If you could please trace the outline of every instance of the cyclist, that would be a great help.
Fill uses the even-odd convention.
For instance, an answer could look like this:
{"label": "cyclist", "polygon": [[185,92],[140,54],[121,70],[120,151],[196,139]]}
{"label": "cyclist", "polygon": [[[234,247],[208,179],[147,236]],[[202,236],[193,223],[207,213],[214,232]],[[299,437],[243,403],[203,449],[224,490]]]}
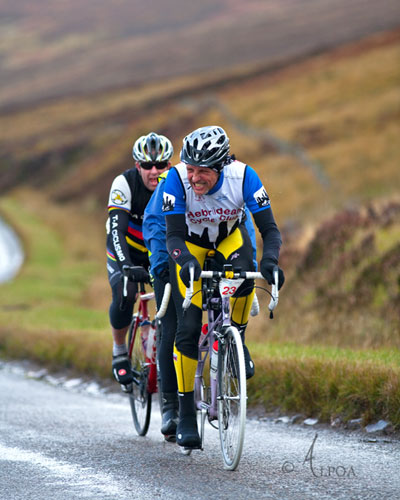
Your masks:
{"label": "cyclist", "polygon": [[[170,170],[166,179],[163,202],[163,210],[166,216],[167,236],[167,248],[173,263],[170,272],[172,291],[177,310],[178,322],[174,351],[174,359],[178,385],[179,415],[176,438],[178,445],[197,449],[201,444],[197,428],[196,413],[194,402],[194,380],[198,356],[198,341],[201,329],[202,310],[200,288],[199,278],[205,258],[211,248],[215,251],[214,263],[220,267],[227,263],[246,270],[254,270],[249,235],[243,223],[245,203],[252,213],[263,240],[263,254],[260,264],[260,271],[269,283],[273,283],[273,270],[278,261],[281,237],[273,216],[268,195],[257,174],[251,167],[235,159],[234,155],[230,155],[230,143],[226,133],[220,126],[208,126],[197,129],[184,138],[181,153],[181,162]],[[234,295],[236,302],[232,314],[232,321],[238,328],[243,338],[254,294],[254,280],[245,280]],[[191,305],[183,316],[181,305],[186,289],[189,285],[189,268],[194,266],[194,296]],[[253,374],[249,372],[249,353],[245,349],[247,378]],[[282,286],[284,279],[283,271],[279,268],[279,285]]]}
{"label": "cyclist", "polygon": [[[165,216],[162,210],[165,182],[168,170],[159,176],[159,183],[145,209],[143,223],[143,235],[145,244],[149,251],[150,267],[154,282],[154,288],[158,308],[161,303],[164,291],[165,284],[170,281],[169,270],[169,257],[166,245],[166,237]],[[161,320],[162,326],[162,333],[160,345],[158,349],[158,363],[160,371],[162,398],[163,404],[161,433],[168,437],[172,440],[175,436],[178,419],[178,390],[173,357],[173,349],[177,324],[176,312],[173,301],[170,300],[166,313]],[[256,256],[256,243],[255,232],[251,217],[246,206],[247,215],[245,224],[250,236],[253,250],[254,266],[257,267]]]}
{"label": "cyclist", "polygon": [[[132,154],[135,161],[135,166],[127,170],[115,178],[111,187],[108,204],[109,216],[107,223],[107,266],[109,282],[112,290],[112,300],[109,310],[109,315],[113,338],[113,350],[112,371],[117,381],[124,386],[132,382],[131,364],[127,353],[126,336],[132,316],[134,304],[137,292],[137,281],[148,281],[149,277],[146,270],[149,266],[148,253],[143,241],[142,226],[144,210],[153,192],[157,186],[157,176],[171,167],[169,161],[173,154],[173,147],[169,139],[162,135],[152,132],[138,138],[134,144]],[[135,270],[130,273],[128,285],[128,297],[125,309],[121,311],[120,307],[122,284],[122,269],[124,265],[137,266]]]}

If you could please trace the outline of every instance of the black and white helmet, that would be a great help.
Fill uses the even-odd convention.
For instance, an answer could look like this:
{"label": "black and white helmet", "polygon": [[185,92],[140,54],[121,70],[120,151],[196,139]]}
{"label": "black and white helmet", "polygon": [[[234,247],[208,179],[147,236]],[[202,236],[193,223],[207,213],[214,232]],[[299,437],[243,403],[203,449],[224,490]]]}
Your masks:
{"label": "black and white helmet", "polygon": [[180,157],[182,162],[192,165],[202,167],[208,167],[218,172],[222,170],[224,161],[229,156],[230,144],[229,139],[224,129],[218,126],[206,126],[197,129],[184,138]]}
{"label": "black and white helmet", "polygon": [[173,156],[173,147],[171,142],[167,137],[152,132],[147,135],[139,137],[134,144],[132,152],[133,158],[138,162],[156,162],[167,161]]}

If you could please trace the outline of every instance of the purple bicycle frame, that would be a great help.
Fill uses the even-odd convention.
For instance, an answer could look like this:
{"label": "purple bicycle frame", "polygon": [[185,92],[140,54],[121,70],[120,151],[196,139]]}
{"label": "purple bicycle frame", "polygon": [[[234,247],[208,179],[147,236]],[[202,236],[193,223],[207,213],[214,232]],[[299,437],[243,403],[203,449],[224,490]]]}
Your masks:
{"label": "purple bicycle frame", "polygon": [[[215,298],[210,298],[207,305],[208,321],[208,333],[200,339],[198,349],[198,363],[195,378],[195,403],[198,410],[206,410],[208,415],[209,421],[218,419],[217,399],[218,401],[218,388],[217,375],[214,379],[210,372],[210,383],[211,393],[210,404],[207,403],[207,395],[203,393],[206,388],[203,379],[203,375],[205,363],[208,356],[211,358],[213,343],[217,338],[215,330],[224,326],[230,326],[230,307],[229,303],[230,297],[226,296],[222,296]],[[212,303],[217,304],[221,302],[221,310],[215,310],[210,307]]]}

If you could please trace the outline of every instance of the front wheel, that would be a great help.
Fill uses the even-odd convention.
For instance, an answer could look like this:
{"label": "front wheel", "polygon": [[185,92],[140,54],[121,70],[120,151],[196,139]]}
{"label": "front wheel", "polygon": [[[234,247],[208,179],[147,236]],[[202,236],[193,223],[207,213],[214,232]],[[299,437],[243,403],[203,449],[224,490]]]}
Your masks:
{"label": "front wheel", "polygon": [[150,370],[150,364],[146,358],[143,347],[139,328],[135,328],[135,322],[133,321],[129,331],[129,345],[134,334],[131,362],[134,379],[132,383],[132,392],[129,393],[129,397],[133,422],[136,430],[139,436],[145,436],[148,430],[151,416],[151,410],[152,394],[148,392],[148,381]]}
{"label": "front wheel", "polygon": [[231,326],[227,328],[224,338],[219,342],[218,353],[218,423],[221,447],[225,468],[229,470],[235,470],[240,462],[244,439],[246,418],[246,409],[247,399],[245,365],[242,341],[237,328]]}

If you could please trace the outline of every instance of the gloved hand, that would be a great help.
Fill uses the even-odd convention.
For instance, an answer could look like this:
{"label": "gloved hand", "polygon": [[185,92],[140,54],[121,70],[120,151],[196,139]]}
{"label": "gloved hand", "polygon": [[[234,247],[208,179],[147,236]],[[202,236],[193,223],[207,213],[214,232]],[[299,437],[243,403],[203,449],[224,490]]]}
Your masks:
{"label": "gloved hand", "polygon": [[157,271],[156,276],[159,279],[165,284],[166,284],[170,282],[169,267],[165,268],[160,272]]}
{"label": "gloved hand", "polygon": [[[272,260],[270,259],[262,259],[260,263],[260,271],[264,277],[270,285],[275,284],[273,274],[274,267],[278,265]],[[279,291],[284,283],[285,279],[284,273],[282,269],[278,267],[278,289]]]}
{"label": "gloved hand", "polygon": [[127,274],[130,281],[137,282],[149,283],[150,279],[149,275],[145,268],[141,266],[130,266],[124,265],[123,268],[123,272]]}
{"label": "gloved hand", "polygon": [[197,281],[200,277],[201,272],[202,270],[196,258],[193,257],[193,258],[184,263],[181,269],[179,274],[182,281],[186,287],[187,288],[189,287],[190,283],[190,274],[189,270],[191,265],[195,266],[194,267],[194,281]]}

